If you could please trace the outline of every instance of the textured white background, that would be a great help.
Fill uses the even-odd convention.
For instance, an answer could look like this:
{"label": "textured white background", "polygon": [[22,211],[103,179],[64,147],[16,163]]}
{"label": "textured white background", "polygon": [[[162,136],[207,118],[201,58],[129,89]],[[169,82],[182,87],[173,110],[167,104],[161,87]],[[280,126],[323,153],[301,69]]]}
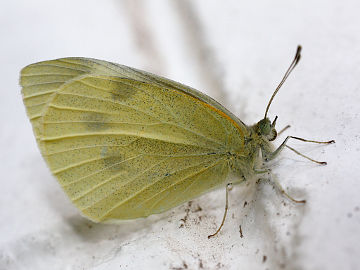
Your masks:
{"label": "textured white background", "polygon": [[[0,269],[278,269],[305,270],[330,269],[360,269],[360,183],[358,166],[360,161],[360,30],[359,1],[353,0],[339,1],[335,0],[305,1],[286,0],[278,1],[216,1],[204,0],[198,1],[132,0],[124,1],[66,0],[60,1],[38,0],[1,1],[0,8],[0,182]],[[269,117],[279,116],[278,127],[292,124],[289,134],[316,139],[335,139],[337,144],[328,146],[309,145],[292,141],[291,145],[316,159],[328,161],[328,166],[317,166],[286,150],[273,167],[280,181],[296,198],[306,198],[308,202],[305,206],[292,204],[266,184],[249,187],[236,186],[231,192],[229,216],[221,233],[214,239],[208,240],[207,235],[213,232],[221,220],[224,204],[224,190],[215,191],[166,213],[117,225],[94,224],[81,217],[51,175],[39,153],[22,102],[18,80],[20,68],[33,62],[67,56],[86,56],[117,62],[160,74],[202,90],[220,101],[247,123],[252,124],[263,116],[266,103],[291,60],[298,44],[303,45],[303,59],[274,101]],[[240,238],[238,225],[242,226],[244,237]]]}

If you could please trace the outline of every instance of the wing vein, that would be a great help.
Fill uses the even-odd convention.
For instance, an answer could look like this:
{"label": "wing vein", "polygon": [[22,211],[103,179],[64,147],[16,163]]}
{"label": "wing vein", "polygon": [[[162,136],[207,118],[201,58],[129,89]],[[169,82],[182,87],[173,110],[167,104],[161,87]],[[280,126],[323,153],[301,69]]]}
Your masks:
{"label": "wing vein", "polygon": [[23,88],[37,86],[51,84],[58,83],[63,84],[66,82],[64,81],[57,81],[51,80],[53,81],[38,83],[29,84],[23,85],[22,83]]}
{"label": "wing vein", "polygon": [[[89,70],[85,70],[76,68],[72,68],[67,66],[63,66],[55,64],[49,63],[39,63],[35,65],[38,66],[42,66],[46,67],[46,66],[62,68],[70,70],[79,71],[86,73],[89,73]],[[60,62],[64,62],[66,61],[61,61],[61,59],[56,60]],[[87,68],[89,68],[88,66]]]}
{"label": "wing vein", "polygon": [[41,96],[51,94],[55,92],[56,90],[57,89],[54,89],[50,90],[34,94],[25,96],[22,98],[25,100],[32,98]]}
{"label": "wing vein", "polygon": [[[90,174],[84,176],[80,178],[75,180],[76,181],[69,182],[62,186],[65,187],[74,184],[83,180],[100,172],[105,171],[110,168],[115,167],[126,162],[133,160],[144,155],[140,154],[138,155],[121,161],[113,164],[113,165],[105,167],[104,169],[98,170]],[[93,187],[89,190],[81,197],[74,199],[77,200],[84,196],[93,190],[93,189],[103,185],[104,184],[106,184],[106,182],[111,180],[112,179],[117,177],[119,175],[117,174],[109,178],[104,181]]]}
{"label": "wing vein", "polygon": [[[172,187],[177,184],[182,182],[186,180],[187,178],[192,177],[202,172],[206,170],[204,170],[199,172],[181,179],[180,180],[175,182],[171,185],[170,185],[163,190],[160,191],[156,193],[152,196],[148,198],[141,202],[139,206],[137,207],[141,207],[146,201],[148,201],[162,193],[167,191]],[[209,169],[215,166],[220,162],[224,160],[225,159],[218,158],[220,159],[215,160],[212,166],[207,167],[206,169]],[[181,170],[178,170],[174,172],[177,172]],[[200,164],[199,164],[195,166],[202,165]],[[183,194],[184,192],[180,193]],[[189,188],[185,189],[188,190],[188,189]]]}
{"label": "wing vein", "polygon": [[[63,172],[67,170],[75,168],[80,166],[94,161],[98,161],[107,158],[105,157],[99,157],[101,158],[87,159],[75,164],[71,164],[70,166],[66,166],[62,168],[55,170],[53,170],[53,174],[55,175]],[[124,162],[133,158],[130,158],[126,160],[121,161]],[[136,157],[143,155],[141,154]]]}
{"label": "wing vein", "polygon": [[33,108],[38,106],[43,105],[43,106],[47,104],[49,102],[43,102],[41,103],[29,105],[25,106],[28,108]]}
{"label": "wing vein", "polygon": [[71,74],[55,73],[45,73],[37,74],[33,73],[35,74],[22,74],[22,77],[33,77],[37,76],[41,77],[46,76],[44,77],[49,76],[62,76],[77,77],[78,75]]}
{"label": "wing vein", "polygon": [[177,123],[173,123],[164,121],[160,119],[156,116],[150,114],[141,110],[140,110],[136,107],[129,106],[121,103],[103,99],[95,98],[83,95],[68,93],[61,93],[62,95],[66,95],[77,96],[92,99],[98,100],[115,104],[120,105],[131,108],[137,111],[145,114],[156,119],[162,123],[164,124],[168,124],[182,129],[194,134],[207,140],[222,146],[224,146],[224,144],[218,141],[213,139],[214,138],[209,138],[200,133],[195,132],[182,126]]}
{"label": "wing vein", "polygon": [[[164,159],[147,168],[139,174],[135,176],[136,177],[130,179],[126,182],[122,183],[121,188],[125,185],[133,181],[137,178],[153,168],[154,167],[165,161],[167,159]],[[113,179],[114,179],[119,175],[115,175],[107,179],[99,184],[95,186],[96,188],[101,186],[105,184]],[[93,188],[84,194],[83,194],[79,197],[73,199],[74,202],[85,196],[90,192],[94,189]],[[108,194],[103,198],[99,200],[100,201],[108,197],[119,190],[119,189],[116,190]],[[91,207],[92,205],[85,208],[81,209],[82,211],[87,209]],[[92,203],[94,204],[98,202],[98,201],[96,201]]]}
{"label": "wing vein", "polygon": [[61,106],[52,104],[49,104],[48,107],[49,107],[61,110],[70,110],[82,112],[90,112],[104,114],[113,115],[117,115],[120,113],[113,113],[105,111],[95,110],[85,109],[70,107]]}
{"label": "wing vein", "polygon": [[[79,59],[84,61],[85,62],[88,60],[85,58],[78,58],[74,57],[76,58],[65,58],[57,59],[57,61],[65,63],[74,65],[79,66],[85,67],[87,69],[91,68],[91,65],[79,64],[81,63],[76,62],[76,60],[80,60]],[[71,60],[75,60],[75,62],[69,61]],[[92,58],[91,61],[93,61],[94,62]],[[88,74],[88,71],[84,71],[87,72]]]}
{"label": "wing vein", "polygon": [[[107,214],[108,214],[125,203],[138,195],[143,191],[148,188],[152,186],[163,179],[165,176],[147,186],[146,186],[131,196],[123,200],[116,204],[109,210],[104,213],[100,218],[101,221]],[[212,165],[208,167],[182,179],[171,185],[166,189],[168,189],[173,186],[177,183],[185,180],[191,177],[204,172],[205,171],[213,167],[219,163],[223,159],[219,159],[221,160]],[[203,164],[202,162],[201,164],[197,164],[199,165]]]}

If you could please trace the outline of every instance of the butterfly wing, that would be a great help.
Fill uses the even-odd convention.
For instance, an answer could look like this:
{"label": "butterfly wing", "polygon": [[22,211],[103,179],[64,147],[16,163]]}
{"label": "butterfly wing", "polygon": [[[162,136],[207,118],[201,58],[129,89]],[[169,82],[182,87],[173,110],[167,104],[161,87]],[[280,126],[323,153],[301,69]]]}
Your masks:
{"label": "butterfly wing", "polygon": [[241,145],[244,129],[241,123],[230,117],[222,107],[200,92],[182,85],[151,74],[126,67],[98,60],[82,58],[67,58],[37,63],[26,67],[22,70],[20,82],[23,88],[23,98],[40,150],[52,172],[75,205],[89,218],[95,221],[136,218],[162,212],[191,199],[222,184],[228,175],[229,168],[226,154],[236,143]]}

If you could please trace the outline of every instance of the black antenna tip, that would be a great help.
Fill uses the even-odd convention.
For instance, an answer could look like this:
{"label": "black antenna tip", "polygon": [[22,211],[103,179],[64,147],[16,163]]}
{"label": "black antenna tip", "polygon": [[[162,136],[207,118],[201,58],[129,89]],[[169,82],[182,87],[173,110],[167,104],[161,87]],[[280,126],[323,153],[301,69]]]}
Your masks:
{"label": "black antenna tip", "polygon": [[277,114],[271,125],[272,126],[274,127],[278,118]]}
{"label": "black antenna tip", "polygon": [[301,56],[301,54],[302,46],[300,45],[298,45],[296,53],[294,60],[295,60],[294,65],[295,67],[300,60]]}

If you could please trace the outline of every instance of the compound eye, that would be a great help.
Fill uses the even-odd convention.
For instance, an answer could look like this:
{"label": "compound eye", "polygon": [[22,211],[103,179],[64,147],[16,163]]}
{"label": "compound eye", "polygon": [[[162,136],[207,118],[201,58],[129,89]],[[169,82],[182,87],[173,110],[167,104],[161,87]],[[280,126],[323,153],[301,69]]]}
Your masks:
{"label": "compound eye", "polygon": [[267,136],[269,141],[272,141],[276,139],[277,135],[277,131],[274,129],[273,128],[268,136]]}

